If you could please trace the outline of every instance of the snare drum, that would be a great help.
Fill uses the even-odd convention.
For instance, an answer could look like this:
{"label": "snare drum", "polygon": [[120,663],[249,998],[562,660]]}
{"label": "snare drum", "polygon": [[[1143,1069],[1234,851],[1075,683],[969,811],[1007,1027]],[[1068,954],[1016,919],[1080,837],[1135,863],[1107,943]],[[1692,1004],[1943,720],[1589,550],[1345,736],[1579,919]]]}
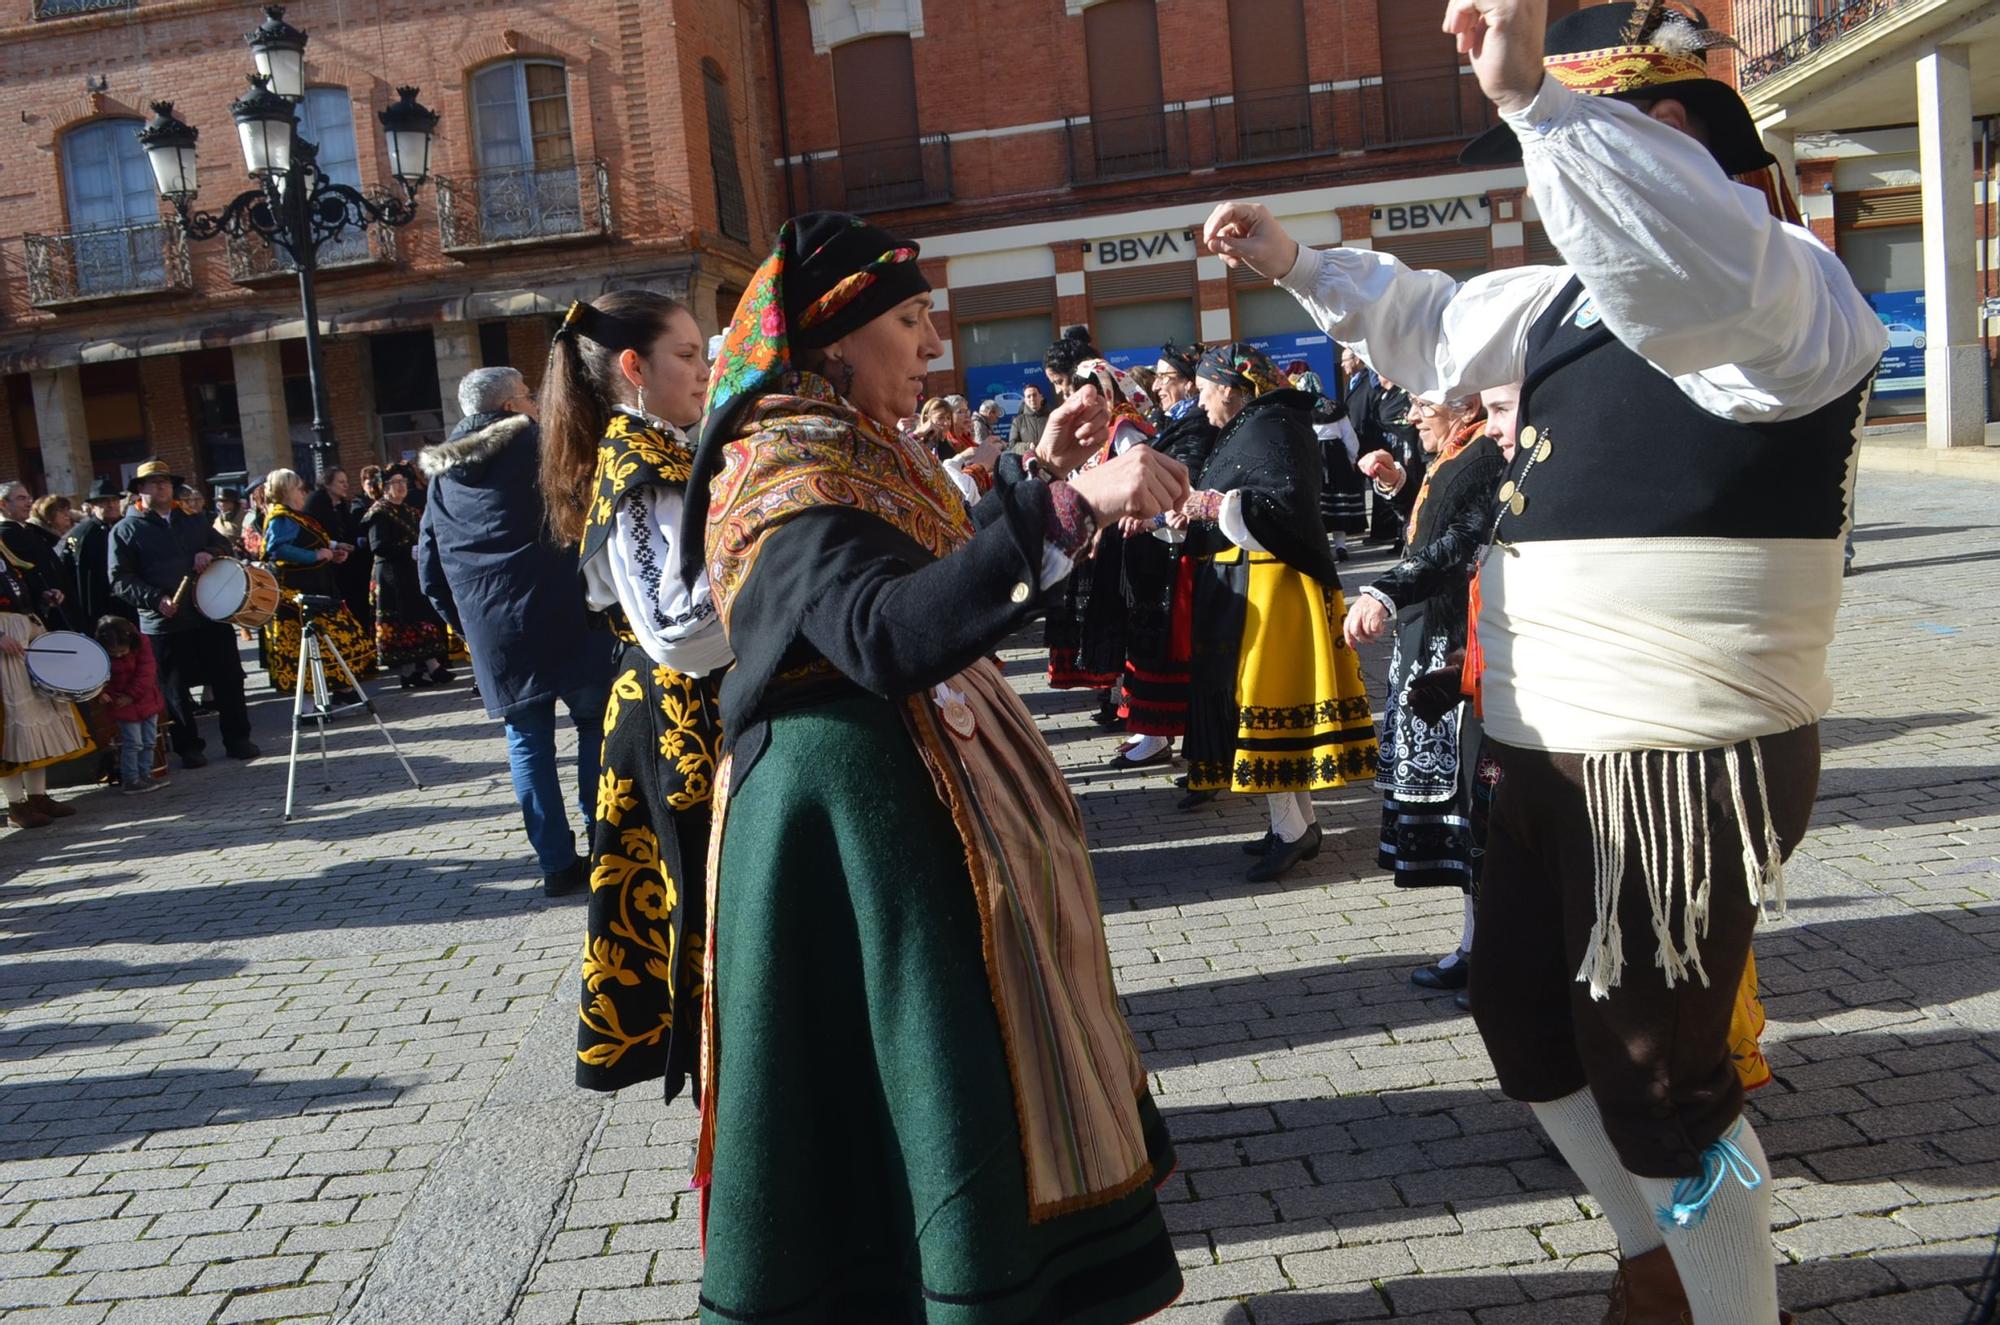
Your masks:
{"label": "snare drum", "polygon": [[259,628],[271,620],[280,603],[279,583],[275,575],[262,565],[218,557],[201,574],[195,584],[195,606],[203,617],[251,629]]}
{"label": "snare drum", "polygon": [[38,691],[55,699],[82,702],[94,699],[106,688],[111,672],[109,655],[92,637],[70,631],[49,631],[37,637],[27,645],[25,662],[31,682]]}

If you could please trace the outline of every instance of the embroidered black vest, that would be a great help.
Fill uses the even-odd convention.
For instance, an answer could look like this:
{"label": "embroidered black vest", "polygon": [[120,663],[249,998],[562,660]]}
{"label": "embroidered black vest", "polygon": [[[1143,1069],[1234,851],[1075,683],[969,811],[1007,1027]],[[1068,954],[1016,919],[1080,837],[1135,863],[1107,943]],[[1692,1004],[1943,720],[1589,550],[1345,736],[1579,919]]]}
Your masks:
{"label": "embroidered black vest", "polygon": [[[1846,482],[1862,404],[1872,373],[1833,401],[1802,417],[1771,423],[1739,423],[1710,414],[1686,397],[1668,376],[1618,341],[1604,324],[1575,306],[1582,282],[1573,279],[1529,332],[1520,408],[1521,442],[1508,476],[1519,485],[1518,511],[1501,510],[1498,537],[1505,542],[1630,538],[1836,539],[1846,521]],[[1545,442],[1545,459],[1534,459]]]}
{"label": "embroidered black vest", "polygon": [[[624,500],[643,500],[634,493],[650,485],[663,484],[685,487],[692,466],[692,452],[678,436],[622,412],[613,413],[600,445],[593,482],[592,497],[581,542],[578,569],[603,552],[615,522],[615,510]],[[615,603],[604,610],[614,632],[626,643],[637,642],[621,606]],[[677,573],[677,568],[648,563],[635,567],[643,584],[656,588],[663,575]],[[662,628],[679,622],[660,621]],[[651,549],[646,547],[640,555],[649,557]]]}

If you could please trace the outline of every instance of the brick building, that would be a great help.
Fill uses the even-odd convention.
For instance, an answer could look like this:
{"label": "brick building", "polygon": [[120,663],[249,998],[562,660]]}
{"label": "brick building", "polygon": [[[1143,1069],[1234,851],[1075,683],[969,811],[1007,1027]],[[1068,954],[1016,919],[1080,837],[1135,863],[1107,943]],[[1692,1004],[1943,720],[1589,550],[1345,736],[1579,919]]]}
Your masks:
{"label": "brick building", "polygon": [[[1195,229],[1217,200],[1264,200],[1304,242],[1390,249],[1411,263],[1464,273],[1552,258],[1517,169],[1466,170],[1454,162],[1462,143],[1492,122],[1490,109],[1439,27],[1444,5],[1395,0],[1072,0],[776,0],[782,114],[776,116],[780,196],[787,208],[847,207],[921,240],[948,349],[932,376],[931,389],[988,391],[998,366],[1036,360],[1062,324],[1088,323],[1105,351],[1155,348],[1165,339],[1293,336],[1311,330],[1291,297],[1197,252]],[[1551,15],[1573,11],[1576,0],[1554,0]]]}
{"label": "brick building", "polygon": [[[407,82],[443,117],[415,223],[322,249],[318,293],[333,415],[342,461],[349,467],[413,450],[456,421],[455,381],[473,366],[511,363],[538,379],[554,316],[573,298],[637,284],[687,298],[708,330],[729,312],[769,238],[780,203],[772,197],[772,99],[754,94],[771,54],[762,8],[733,0],[474,2],[467,0],[298,0],[286,18],[310,34],[302,125],[329,176],[372,193],[394,187],[376,115]],[[261,17],[254,4],[211,0],[0,0],[0,269],[0,477],[25,476],[37,490],[81,492],[94,474],[118,478],[155,453],[188,475],[305,464],[310,410],[296,282],[260,241],[185,241],[161,204],[133,135],[150,100],[167,98],[202,134],[200,207],[216,212],[248,185],[228,109],[253,65],[244,37]]]}

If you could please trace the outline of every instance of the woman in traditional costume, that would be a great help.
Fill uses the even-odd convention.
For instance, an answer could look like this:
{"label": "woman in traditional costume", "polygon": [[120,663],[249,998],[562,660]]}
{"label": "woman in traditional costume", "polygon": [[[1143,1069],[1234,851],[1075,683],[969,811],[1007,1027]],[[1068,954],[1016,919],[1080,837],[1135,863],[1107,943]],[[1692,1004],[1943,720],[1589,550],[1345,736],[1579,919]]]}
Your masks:
{"label": "woman in traditional costume", "polygon": [[[820,213],[789,220],[738,309],[714,372],[688,503],[707,517],[707,568],[737,661],[721,687],[727,756],[719,780],[705,1011],[702,1133],[695,1160],[707,1226],[702,1319],[712,1322],[1130,1322],[1164,1308],[1182,1282],[1153,1191],[1172,1166],[1172,1149],[1117,1003],[1079,811],[1033,721],[990,655],[1043,605],[1096,524],[1179,504],[1186,476],[1145,447],[1066,482],[1030,476],[1017,456],[1003,459],[993,490],[970,512],[925,446],[896,435],[940,349],[916,247],[850,216]],[[1092,387],[1051,416],[1040,452],[1059,472],[1108,438],[1108,415]],[[682,579],[692,583],[704,563],[690,539]]]}
{"label": "woman in traditional costume", "polygon": [[[316,625],[358,679],[372,671],[376,660],[375,643],[344,602],[334,567],[348,559],[350,548],[336,544],[325,528],[302,510],[309,493],[303,478],[293,470],[283,468],[271,471],[264,483],[270,499],[263,531],[264,559],[273,563],[285,596],[273,618],[261,629],[260,658],[277,692],[291,692],[296,686],[301,645],[301,614],[294,599],[301,594],[333,599],[338,610],[316,614]],[[341,704],[358,701],[338,669],[326,660],[330,703]]]}
{"label": "woman in traditional costume", "polygon": [[26,647],[48,630],[43,615],[52,599],[27,563],[0,546],[0,788],[7,802],[7,822],[18,828],[37,828],[76,812],[47,794],[47,768],[91,752],[96,746],[75,703],[50,697],[34,687],[27,666]]}
{"label": "woman in traditional costume", "polygon": [[1357,659],[1338,632],[1345,613],[1336,568],[1319,521],[1320,456],[1310,420],[1313,397],[1288,386],[1262,350],[1236,341],[1207,351],[1197,367],[1201,408],[1220,431],[1186,506],[1170,521],[1190,527],[1189,552],[1202,560],[1194,575],[1192,685],[1189,730],[1184,750],[1189,766],[1189,802],[1223,791],[1263,793],[1269,798],[1270,832],[1247,848],[1260,857],[1248,880],[1267,883],[1318,852],[1321,839],[1310,792],[1349,784],[1375,773],[1376,739]]}
{"label": "woman in traditional costume", "polygon": [[708,370],[705,339],[687,307],[666,295],[631,289],[573,305],[559,330],[542,396],[543,480],[552,531],[564,543],[581,543],[579,570],[587,606],[604,614],[621,644],[604,715],[601,771],[593,823],[576,1072],[579,1086],[607,1091],[658,1078],[668,1100],[677,1096],[697,1068],[710,822],[718,734],[717,682],[732,658],[704,575],[685,584],[679,575],[689,539],[683,505],[694,452],[686,432],[701,416]]}
{"label": "woman in traditional costume", "polygon": [[[1477,398],[1452,403],[1417,402],[1412,411],[1427,464],[1408,519],[1405,557],[1397,566],[1360,591],[1343,628],[1350,645],[1373,640],[1395,619],[1376,784],[1384,799],[1378,861],[1399,887],[1459,887],[1466,897],[1461,940],[1453,952],[1412,974],[1412,982],[1427,989],[1461,990],[1469,983],[1475,887],[1484,838],[1473,823],[1479,722],[1467,705],[1454,702],[1435,719],[1409,702],[1416,678],[1448,669],[1466,641],[1470,578],[1493,522],[1507,458],[1494,438],[1486,435],[1486,415]],[[1381,486],[1400,488],[1410,479],[1397,470]]]}
{"label": "woman in traditional costume", "polygon": [[[1127,529],[1121,557],[1121,595],[1125,608],[1125,659],[1121,713],[1130,736],[1108,763],[1113,767],[1130,767],[1163,762],[1171,757],[1172,741],[1186,732],[1191,651],[1193,562],[1184,555],[1185,539],[1180,530]],[[1164,422],[1150,444],[1194,474],[1200,472],[1218,432],[1198,406],[1195,373],[1201,347],[1179,348],[1171,342],[1163,346],[1152,376],[1157,416]]]}
{"label": "woman in traditional costume", "polygon": [[404,688],[416,688],[455,681],[445,662],[449,649],[445,625],[419,587],[414,553],[421,523],[421,510],[410,502],[410,482],[399,469],[380,478],[381,499],[371,505],[360,520],[373,560],[370,591],[375,620],[375,637],[378,663],[397,673]]}

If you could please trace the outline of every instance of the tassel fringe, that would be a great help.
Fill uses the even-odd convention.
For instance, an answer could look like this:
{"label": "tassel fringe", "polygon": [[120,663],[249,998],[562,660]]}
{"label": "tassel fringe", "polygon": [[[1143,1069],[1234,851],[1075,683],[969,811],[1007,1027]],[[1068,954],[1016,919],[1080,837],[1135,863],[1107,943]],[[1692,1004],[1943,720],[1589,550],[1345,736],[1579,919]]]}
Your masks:
{"label": "tassel fringe", "polygon": [[[1670,988],[1682,981],[1710,982],[1699,955],[1700,942],[1707,936],[1712,903],[1712,840],[1705,751],[1625,751],[1583,756],[1582,781],[1593,850],[1595,922],[1577,980],[1588,985],[1593,999],[1604,1000],[1623,978],[1624,940],[1619,912],[1622,881],[1634,854],[1647,895],[1656,961]],[[1786,902],[1781,850],[1773,822],[1760,744],[1752,739],[1747,769],[1738,746],[1724,749],[1725,773],[1742,849],[1742,866],[1751,901],[1765,921],[1784,917]],[[1753,784],[1762,834],[1753,836],[1748,797]],[[1677,901],[1682,913],[1675,933],[1674,911]]]}

